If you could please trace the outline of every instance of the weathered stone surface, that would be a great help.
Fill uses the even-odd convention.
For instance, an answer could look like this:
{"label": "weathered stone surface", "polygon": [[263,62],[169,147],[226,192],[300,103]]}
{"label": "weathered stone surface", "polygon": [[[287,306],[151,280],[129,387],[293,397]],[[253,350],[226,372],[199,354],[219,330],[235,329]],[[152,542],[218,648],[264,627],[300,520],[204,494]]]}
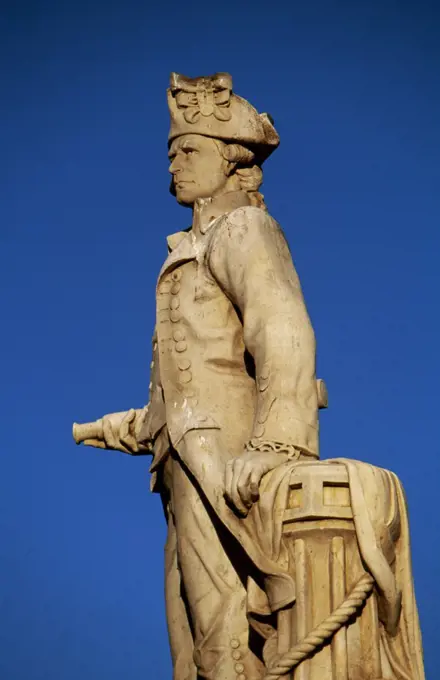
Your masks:
{"label": "weathered stone surface", "polygon": [[159,274],[149,404],[143,408],[106,415],[93,423],[74,425],[75,441],[132,454],[152,453],[152,489],[162,495],[168,521],[165,572],[167,613],[175,680],[267,680],[281,677],[299,680],[422,680],[424,676],[420,634],[412,580],[407,512],[401,484],[393,473],[351,459],[319,461],[318,409],[327,406],[327,390],[315,374],[315,339],[292,258],[281,229],[267,211],[260,189],[263,162],[280,142],[272,121],[232,92],[232,79],[227,73],[193,80],[173,73],[168,97],[171,119],[169,154],[174,193],[179,203],[193,207],[192,229],[168,236],[168,255]]}

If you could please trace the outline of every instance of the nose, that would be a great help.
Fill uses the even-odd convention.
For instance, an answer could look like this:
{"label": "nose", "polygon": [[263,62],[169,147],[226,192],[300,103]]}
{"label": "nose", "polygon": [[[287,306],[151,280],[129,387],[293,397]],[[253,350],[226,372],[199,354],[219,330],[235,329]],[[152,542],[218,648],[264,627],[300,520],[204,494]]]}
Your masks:
{"label": "nose", "polygon": [[170,173],[174,175],[175,174],[181,171],[181,165],[178,160],[176,155],[171,162],[168,169]]}

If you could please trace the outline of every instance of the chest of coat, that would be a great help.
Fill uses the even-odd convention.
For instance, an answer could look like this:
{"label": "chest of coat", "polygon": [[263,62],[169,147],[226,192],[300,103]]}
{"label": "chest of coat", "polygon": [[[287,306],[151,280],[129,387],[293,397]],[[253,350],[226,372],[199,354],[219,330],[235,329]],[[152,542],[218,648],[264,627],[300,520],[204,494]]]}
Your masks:
{"label": "chest of coat", "polygon": [[159,339],[164,339],[167,335],[171,338],[182,326],[189,327],[198,339],[209,338],[214,339],[220,330],[224,329],[229,325],[237,325],[238,317],[232,304],[220,287],[210,274],[204,262],[194,260],[177,266],[163,277],[159,283],[157,291],[157,327]]}
{"label": "chest of coat", "polygon": [[245,351],[242,325],[233,305],[202,262],[194,260],[179,265],[165,274],[159,282],[157,294],[157,331],[160,369],[166,402],[179,404],[182,399],[198,400],[203,396],[204,401],[215,401],[214,397],[233,381],[234,386],[244,383],[248,391],[251,387],[244,358]]}
{"label": "chest of coat", "polygon": [[247,373],[244,357],[245,353],[242,325],[233,305],[220,287],[203,265],[192,259],[172,268],[160,279],[157,290],[157,317],[156,326],[160,374],[167,414],[167,422],[171,438],[174,443],[189,429],[206,428],[218,428],[229,412],[229,407],[236,413],[240,404],[245,403],[247,411],[242,421],[251,423],[253,415],[254,382]]}

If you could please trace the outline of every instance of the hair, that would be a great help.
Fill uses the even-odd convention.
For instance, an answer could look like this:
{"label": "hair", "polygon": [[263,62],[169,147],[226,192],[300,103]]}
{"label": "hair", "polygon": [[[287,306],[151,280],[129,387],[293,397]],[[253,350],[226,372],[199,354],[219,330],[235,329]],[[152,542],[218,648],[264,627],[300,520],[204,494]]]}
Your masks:
{"label": "hair", "polygon": [[264,201],[264,196],[258,191],[263,181],[263,173],[261,167],[256,161],[256,154],[250,149],[239,144],[233,143],[229,144],[218,139],[214,139],[224,159],[231,163],[235,164],[234,173],[238,179],[240,184],[240,189],[248,194],[251,205],[267,210]]}

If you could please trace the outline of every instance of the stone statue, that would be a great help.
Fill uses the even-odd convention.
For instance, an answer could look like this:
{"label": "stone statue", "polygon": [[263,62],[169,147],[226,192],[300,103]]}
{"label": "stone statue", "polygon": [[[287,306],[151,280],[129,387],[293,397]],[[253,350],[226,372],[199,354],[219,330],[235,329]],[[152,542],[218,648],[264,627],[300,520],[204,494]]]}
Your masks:
{"label": "stone statue", "polygon": [[327,406],[325,385],[315,377],[315,338],[289,249],[278,223],[268,214],[260,189],[263,163],[280,142],[272,120],[233,92],[231,76],[223,72],[210,76],[191,79],[172,73],[168,99],[171,121],[169,151],[172,191],[180,204],[193,207],[192,228],[168,237],[168,256],[159,274],[149,402],[144,408],[106,415],[93,423],[73,426],[75,441],[132,454],[152,453],[152,490],[161,493],[168,526],[165,564],[166,608],[175,680],[275,680],[282,677],[298,680],[420,680],[424,678],[421,641],[412,578],[406,506],[401,484],[393,473],[351,459],[318,460],[318,408]]}

